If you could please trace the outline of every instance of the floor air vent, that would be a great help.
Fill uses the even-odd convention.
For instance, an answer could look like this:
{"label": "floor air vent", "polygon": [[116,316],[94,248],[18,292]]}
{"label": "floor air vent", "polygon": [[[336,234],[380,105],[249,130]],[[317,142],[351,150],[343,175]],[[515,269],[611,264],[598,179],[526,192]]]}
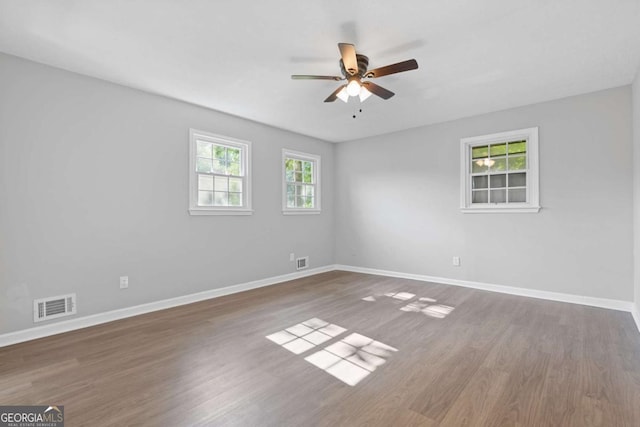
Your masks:
{"label": "floor air vent", "polygon": [[309,257],[308,256],[306,257],[297,258],[297,264],[296,262],[297,270],[307,269],[309,261]]}
{"label": "floor air vent", "polygon": [[76,293],[60,296],[38,299],[34,300],[34,322],[39,322],[60,317],[71,315],[76,313]]}

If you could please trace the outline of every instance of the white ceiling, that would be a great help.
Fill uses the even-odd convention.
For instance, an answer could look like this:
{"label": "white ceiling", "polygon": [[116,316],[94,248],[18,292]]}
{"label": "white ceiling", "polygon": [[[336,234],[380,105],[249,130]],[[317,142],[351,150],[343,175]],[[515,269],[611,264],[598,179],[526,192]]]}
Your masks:
{"label": "white ceiling", "polygon": [[[0,0],[0,51],[50,65],[193,103],[284,129],[334,142],[361,138],[631,83],[640,63],[640,0],[405,0],[401,1],[297,0],[252,1],[172,0]],[[374,80],[397,95],[386,101],[373,96],[361,105],[355,97],[348,104],[322,102],[340,83],[329,81],[291,81],[290,74],[339,75],[337,42],[355,43],[358,51],[370,57],[370,69],[413,58],[419,62],[420,69]],[[351,115],[361,107],[363,111],[354,120]]]}

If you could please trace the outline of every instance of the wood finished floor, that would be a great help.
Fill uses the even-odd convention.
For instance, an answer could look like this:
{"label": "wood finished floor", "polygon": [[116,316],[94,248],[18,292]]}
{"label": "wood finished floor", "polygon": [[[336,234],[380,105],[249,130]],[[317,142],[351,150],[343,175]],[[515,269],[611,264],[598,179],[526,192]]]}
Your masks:
{"label": "wood finished floor", "polygon": [[[0,349],[0,404],[64,404],[67,426],[147,425],[152,426],[312,426],[640,426],[640,335],[628,313],[500,294],[437,284],[343,272],[331,272],[274,286],[158,312]],[[359,333],[398,349],[383,364],[353,387],[304,360],[306,356],[353,333]],[[348,329],[345,333],[298,356],[264,337],[311,318],[319,318]],[[379,295],[405,291],[456,308],[442,320],[421,313],[400,311],[408,302]],[[361,299],[376,294],[376,302]]]}

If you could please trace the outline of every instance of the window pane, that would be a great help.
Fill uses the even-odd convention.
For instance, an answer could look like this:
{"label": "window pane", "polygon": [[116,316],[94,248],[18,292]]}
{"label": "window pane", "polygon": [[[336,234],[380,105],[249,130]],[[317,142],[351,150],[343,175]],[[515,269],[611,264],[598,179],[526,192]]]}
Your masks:
{"label": "window pane", "polygon": [[307,197],[313,197],[314,195],[314,187],[309,185],[306,185],[304,189],[304,195]]}
{"label": "window pane", "polygon": [[213,204],[213,192],[207,191],[199,191],[198,194],[198,205],[201,206],[212,206]]}
{"label": "window pane", "polygon": [[229,193],[229,206],[241,206],[242,204],[242,197],[241,193]]}
{"label": "window pane", "polygon": [[197,141],[196,146],[197,144],[197,157],[212,158],[213,146],[213,144],[201,141]]}
{"label": "window pane", "polygon": [[489,159],[490,165],[490,171],[505,171],[506,169],[507,159],[504,157],[500,158],[495,158]]}
{"label": "window pane", "polygon": [[227,148],[227,159],[229,163],[239,163],[240,161],[240,150],[236,148]]}
{"label": "window pane", "polygon": [[229,178],[229,191],[234,192],[242,192],[242,179],[240,178]]}
{"label": "window pane", "polygon": [[472,178],[472,188],[474,189],[478,189],[487,188],[488,186],[488,177],[486,176],[476,176]]}
{"label": "window pane", "polygon": [[490,203],[506,203],[506,192],[505,188],[500,190],[491,190],[490,193]]}
{"label": "window pane", "polygon": [[512,173],[508,175],[508,185],[509,187],[513,187],[526,186],[526,173]]}
{"label": "window pane", "polygon": [[225,174],[226,172],[226,161],[222,160],[213,160],[212,172],[219,174]]}
{"label": "window pane", "polygon": [[303,182],[308,183],[312,183],[312,163],[310,162],[304,162],[303,181]]}
{"label": "window pane", "polygon": [[490,176],[490,186],[491,188],[495,188],[506,187],[506,176],[505,174],[501,174],[499,175],[494,175]]}
{"label": "window pane", "polygon": [[214,195],[214,205],[219,206],[227,206],[228,204],[228,193],[226,192],[215,192]]}
{"label": "window pane", "polygon": [[[538,128],[530,128],[460,139],[460,160],[467,164],[460,172],[461,184],[462,212],[474,211],[479,212],[491,211],[512,212],[533,212],[539,209],[537,205],[539,195],[537,185],[531,186],[532,178],[537,184],[538,176],[537,154],[538,144]],[[510,210],[508,203],[513,204]]]}
{"label": "window pane", "polygon": [[283,178],[285,186],[285,208],[302,209],[314,208],[317,204],[315,199],[317,195],[316,183],[320,171],[315,169],[318,163],[312,158],[306,159],[296,158],[296,154],[284,152],[284,174]]}
{"label": "window pane", "polygon": [[227,173],[232,175],[239,176],[241,175],[240,170],[240,164],[238,163],[230,163],[229,165],[228,163]]}
{"label": "window pane", "polygon": [[472,163],[472,168],[471,172],[474,173],[480,173],[487,172],[488,170],[488,159],[477,159],[479,160],[474,160]]}
{"label": "window pane", "polygon": [[[190,213],[194,215],[203,214],[215,214],[219,211],[226,211],[230,214],[244,214],[239,208],[251,208],[251,199],[247,197],[250,184],[249,180],[251,171],[247,169],[251,160],[251,144],[212,135],[207,136],[190,130],[190,149],[193,156],[191,160],[193,167],[190,179],[193,187],[189,194]],[[196,207],[200,212],[194,212]]]}
{"label": "window pane", "polygon": [[218,191],[222,191],[226,192],[229,191],[228,186],[228,178],[226,177],[222,177],[216,176],[215,179],[215,190]]}
{"label": "window pane", "polygon": [[478,147],[473,147],[472,150],[472,159],[474,159],[483,158],[488,156],[488,146],[482,146]]}
{"label": "window pane", "polygon": [[526,155],[517,155],[515,156],[510,156],[509,159],[509,170],[522,170],[526,169]]}
{"label": "window pane", "polygon": [[510,154],[525,153],[526,151],[526,141],[520,141],[516,142],[510,142],[508,145],[508,153]]}
{"label": "window pane", "polygon": [[214,145],[214,154],[216,159],[226,160],[226,148],[222,146],[218,145]]}
{"label": "window pane", "polygon": [[491,145],[489,151],[490,151],[490,155],[491,157],[496,156],[505,155],[507,150],[506,149],[506,143],[502,143],[502,144]]}
{"label": "window pane", "polygon": [[209,173],[212,172],[212,160],[198,157],[197,160],[196,171],[199,172],[205,172]]}
{"label": "window pane", "polygon": [[486,190],[474,190],[476,191],[472,191],[472,203],[487,203],[488,201],[488,191]]}
{"label": "window pane", "polygon": [[214,183],[213,176],[205,175],[198,175],[198,189],[200,190],[213,191],[214,187],[213,189]]}
{"label": "window pane", "polygon": [[511,203],[526,202],[526,190],[524,189],[511,189],[508,191],[509,201]]}

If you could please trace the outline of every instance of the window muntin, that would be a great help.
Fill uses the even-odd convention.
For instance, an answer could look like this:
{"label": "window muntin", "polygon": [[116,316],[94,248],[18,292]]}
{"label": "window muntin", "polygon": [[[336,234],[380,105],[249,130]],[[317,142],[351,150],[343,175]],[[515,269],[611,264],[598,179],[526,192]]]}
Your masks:
{"label": "window muntin", "polygon": [[486,212],[495,211],[536,212],[540,209],[538,202],[538,128],[530,128],[521,130],[469,138],[462,138],[461,143],[462,156],[461,173],[461,207],[464,212]]}
{"label": "window muntin", "polygon": [[471,204],[502,203],[526,203],[527,147],[527,140],[521,140],[476,146],[470,146],[471,154],[470,174],[471,180]]}
{"label": "window muntin", "polygon": [[191,190],[190,213],[195,214],[250,214],[249,171],[250,142],[241,141],[230,138],[192,130],[190,139],[191,147]]}
{"label": "window muntin", "polygon": [[315,208],[315,196],[314,167],[314,162],[310,161],[293,158],[285,158],[285,166],[286,192],[287,196],[286,200],[287,208],[307,208],[311,209]]}
{"label": "window muntin", "polygon": [[320,209],[320,184],[319,180],[320,174],[320,157],[315,155],[283,150],[283,212],[288,213],[301,213],[318,212]]}
{"label": "window muntin", "polygon": [[244,172],[240,161],[241,157],[241,149],[207,141],[197,140],[197,154],[196,171],[198,175],[198,206],[243,206],[243,182]]}

